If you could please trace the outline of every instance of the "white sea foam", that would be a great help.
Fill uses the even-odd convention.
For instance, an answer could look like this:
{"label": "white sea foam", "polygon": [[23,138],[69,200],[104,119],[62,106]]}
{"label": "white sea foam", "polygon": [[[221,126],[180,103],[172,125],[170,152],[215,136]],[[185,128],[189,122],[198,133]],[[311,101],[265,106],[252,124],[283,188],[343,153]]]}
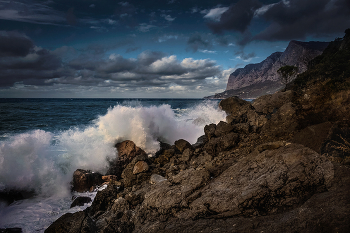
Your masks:
{"label": "white sea foam", "polygon": [[[204,134],[203,128],[205,124],[216,123],[225,119],[226,114],[218,109],[216,104],[209,101],[191,108],[185,109],[176,115],[169,105],[143,107],[140,102],[130,102],[110,108],[106,114],[97,118],[92,124],[83,128],[75,128],[57,133],[46,132],[41,130],[36,130],[22,134],[11,136],[6,140],[0,142],[0,187],[23,189],[33,189],[40,195],[34,199],[17,202],[9,207],[4,208],[0,206],[0,219],[7,219],[13,216],[21,216],[13,219],[10,225],[8,221],[0,220],[0,227],[23,227],[25,232],[29,232],[33,229],[28,220],[25,216],[30,213],[33,208],[39,210],[35,213],[36,218],[50,219],[43,221],[46,226],[51,220],[53,212],[61,214],[68,210],[69,194],[69,183],[72,177],[72,173],[78,168],[104,172],[107,166],[107,158],[113,158],[117,155],[113,145],[117,142],[125,140],[132,140],[149,154],[155,153],[159,148],[159,140],[172,144],[181,138],[195,144],[198,137]],[[67,200],[62,203],[57,200]],[[41,203],[37,203],[38,199]]]}

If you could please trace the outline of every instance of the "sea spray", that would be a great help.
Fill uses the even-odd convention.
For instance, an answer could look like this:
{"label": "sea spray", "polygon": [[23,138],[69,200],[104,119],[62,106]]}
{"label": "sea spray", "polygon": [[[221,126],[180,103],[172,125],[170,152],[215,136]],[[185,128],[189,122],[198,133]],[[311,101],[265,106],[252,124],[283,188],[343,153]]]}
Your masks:
{"label": "sea spray", "polygon": [[[32,130],[25,133],[15,134],[0,142],[0,186],[9,189],[34,189],[38,196],[31,200],[18,201],[0,211],[0,219],[4,219],[5,214],[7,220],[0,221],[0,227],[23,227],[25,232],[31,232],[34,224],[39,224],[36,229],[41,230],[39,222],[31,223],[26,221],[26,216],[32,211],[38,210],[35,214],[39,218],[45,219],[45,226],[69,210],[70,201],[70,182],[74,171],[79,168],[103,172],[107,170],[107,158],[115,158],[116,154],[114,143],[126,140],[132,140],[149,154],[154,154],[159,148],[159,140],[172,144],[178,139],[182,138],[194,144],[198,137],[204,134],[203,129],[205,124],[214,123],[225,120],[226,114],[217,108],[217,103],[212,101],[203,102],[192,107],[173,109],[169,104],[142,106],[142,102],[136,101],[122,103],[108,109],[106,114],[99,116],[88,125],[76,127],[72,127],[68,130],[48,132],[41,130]],[[10,216],[21,216],[16,218]]]}

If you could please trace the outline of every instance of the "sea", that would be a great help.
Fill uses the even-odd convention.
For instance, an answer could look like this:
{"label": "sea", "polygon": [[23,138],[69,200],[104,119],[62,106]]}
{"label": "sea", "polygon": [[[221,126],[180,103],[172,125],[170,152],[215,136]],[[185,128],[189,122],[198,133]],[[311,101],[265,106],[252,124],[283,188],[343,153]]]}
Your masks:
{"label": "sea", "polygon": [[[154,155],[159,148],[159,141],[172,144],[179,139],[184,139],[194,144],[200,136],[204,134],[204,125],[212,123],[217,123],[225,120],[226,114],[218,108],[218,100],[190,99],[67,99],[4,98],[0,100],[0,192],[6,190],[30,190],[35,192],[34,196],[30,198],[16,201],[9,205],[0,202],[0,228],[22,228],[23,232],[43,232],[53,222],[65,213],[72,213],[82,210],[91,205],[91,202],[83,206],[70,208],[72,201],[72,196],[88,196],[94,198],[98,190],[84,193],[74,193],[70,191],[73,172],[77,169],[86,169],[103,173],[107,170],[108,160],[116,158],[117,154],[114,144],[125,140],[132,140],[150,156]],[[99,187],[100,191],[106,187]]]}

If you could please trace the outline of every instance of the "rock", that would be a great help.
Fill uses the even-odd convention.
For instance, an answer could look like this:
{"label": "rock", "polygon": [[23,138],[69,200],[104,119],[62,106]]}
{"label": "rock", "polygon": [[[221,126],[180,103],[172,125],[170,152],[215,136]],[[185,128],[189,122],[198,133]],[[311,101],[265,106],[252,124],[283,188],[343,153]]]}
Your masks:
{"label": "rock", "polygon": [[96,228],[94,223],[93,221],[86,212],[87,211],[79,211],[81,212],[72,213],[74,214],[70,213],[65,214],[58,219],[45,230],[45,233],[63,233],[61,232],[70,233],[81,233],[96,232]]}
{"label": "rock", "polygon": [[118,180],[117,176],[113,175],[105,175],[107,176],[102,176],[102,180],[105,182],[109,182]]}
{"label": "rock", "polygon": [[180,153],[183,153],[184,150],[188,148],[192,149],[193,151],[192,145],[187,141],[183,139],[178,139],[180,140],[175,141],[175,147],[178,148],[176,149],[180,151]]}
{"label": "rock", "polygon": [[318,153],[321,153],[321,149],[322,145],[327,138],[327,137],[332,126],[332,122],[325,122],[323,123],[309,126],[303,129],[295,134],[292,140],[292,142],[296,143],[301,144],[312,149]]}
{"label": "rock", "polygon": [[215,137],[215,135],[216,125],[214,124],[209,124],[211,125],[206,125],[204,128],[205,135],[207,139],[208,140],[209,140],[213,137]]}
{"label": "rock", "polygon": [[149,208],[157,208],[161,212],[165,212],[172,208],[175,208],[187,205],[186,199],[192,192],[192,191],[197,189],[203,185],[207,182],[210,176],[208,171],[205,169],[196,170],[192,168],[181,172],[177,176],[172,177],[172,181],[177,185],[172,185],[167,181],[158,183],[152,186],[152,190],[146,193],[143,205]]}
{"label": "rock", "polygon": [[190,148],[186,148],[188,149],[185,149],[181,157],[180,158],[181,161],[186,162],[190,160],[193,154],[193,152]]}
{"label": "rock", "polygon": [[288,135],[295,132],[299,125],[298,121],[298,117],[296,113],[296,110],[292,102],[288,102],[278,109],[277,112],[272,115],[271,119],[268,120],[264,125],[261,130],[261,132],[267,134],[271,135],[275,137],[280,137],[284,135]]}
{"label": "rock", "polygon": [[100,185],[103,183],[102,176],[100,173],[88,171],[87,170],[77,169],[73,174],[73,185],[72,189],[75,191],[80,192],[85,192],[90,190],[92,186]]}
{"label": "rock", "polygon": [[191,146],[194,148],[198,148],[205,144],[208,140],[206,135],[203,135],[198,138],[196,143]]}
{"label": "rock", "polygon": [[164,181],[168,180],[164,178],[164,177],[157,174],[152,174],[150,178],[150,182],[151,184],[155,184],[159,183],[163,181]]}
{"label": "rock", "polygon": [[76,206],[84,206],[85,203],[88,203],[92,201],[93,200],[89,197],[79,196],[80,197],[76,197],[70,207],[71,208],[75,207]]}
{"label": "rock", "polygon": [[90,208],[89,213],[92,216],[98,212],[101,211],[105,211],[108,209],[109,205],[113,204],[113,202],[117,197],[118,192],[119,194],[119,186],[109,184],[104,190],[100,191],[98,191]]}
{"label": "rock", "polygon": [[233,131],[237,133],[244,134],[248,134],[250,131],[250,125],[247,123],[237,123],[239,124],[235,124],[231,125],[233,126]]}
{"label": "rock", "polygon": [[291,90],[287,90],[289,91],[281,92],[277,92],[273,94],[265,95],[264,95],[256,99],[252,102],[252,106],[254,107],[256,111],[265,114],[271,114],[275,112],[287,102],[291,102],[293,94]]}
{"label": "rock", "polygon": [[203,214],[223,214],[225,217],[243,214],[249,216],[254,214],[263,215],[281,210],[301,203],[310,197],[317,191],[323,191],[330,188],[334,174],[332,163],[323,156],[318,154],[310,149],[298,144],[291,144],[271,150],[267,149],[260,153],[257,149],[251,154],[245,157],[230,167],[201,190],[199,197],[190,204],[191,212],[187,217],[203,216]]}
{"label": "rock", "polygon": [[239,136],[237,133],[231,132],[231,133],[224,135],[218,138],[215,138],[211,139],[208,143],[207,142],[203,148],[205,151],[212,155],[214,155],[222,151],[223,151],[227,150],[236,145],[237,142],[239,138]]}
{"label": "rock", "polygon": [[232,125],[222,121],[220,121],[216,126],[215,133],[214,133],[216,137],[219,137],[228,133],[232,131],[233,130],[233,126]]}
{"label": "rock", "polygon": [[322,145],[321,149],[321,153],[323,154],[332,161],[334,161],[349,165],[350,165],[350,129],[347,124],[339,124],[332,127],[325,141]]}
{"label": "rock", "polygon": [[140,148],[135,145],[135,143],[129,140],[127,140],[116,144],[115,147],[117,148],[118,154],[116,161],[112,162],[111,166],[107,174],[114,175],[115,175],[119,178],[124,169],[135,157],[140,155],[143,156],[147,156],[147,154]]}
{"label": "rock", "polygon": [[174,149],[166,149],[168,150],[164,150],[163,154],[162,154],[157,158],[156,158],[154,162],[158,164],[164,165],[165,164],[169,162],[171,157],[174,155],[175,151]]}
{"label": "rock", "polygon": [[133,173],[134,175],[136,174],[140,174],[138,173],[144,172],[149,170],[149,166],[148,165],[145,161],[138,161],[135,165],[133,169]]}
{"label": "rock", "polygon": [[8,205],[9,205],[15,201],[16,201],[33,197],[36,194],[34,190],[20,190],[12,189],[10,190],[6,189],[0,191],[0,202],[5,203]]}
{"label": "rock", "polygon": [[235,96],[236,97],[231,97],[223,100],[219,103],[219,107],[227,113],[229,115],[226,117],[226,121],[228,124],[235,123],[242,123],[246,122],[246,115],[249,110],[253,110],[254,112],[254,109],[250,103],[250,102],[241,99]]}

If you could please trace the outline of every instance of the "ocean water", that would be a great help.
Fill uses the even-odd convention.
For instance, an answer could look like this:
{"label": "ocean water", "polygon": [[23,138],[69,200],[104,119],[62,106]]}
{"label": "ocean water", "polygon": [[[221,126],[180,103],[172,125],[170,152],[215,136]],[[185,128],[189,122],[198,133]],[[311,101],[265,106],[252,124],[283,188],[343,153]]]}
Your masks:
{"label": "ocean water", "polygon": [[97,189],[93,192],[80,194],[70,192],[70,182],[74,171],[79,168],[92,170],[104,173],[107,168],[107,160],[115,157],[117,153],[113,145],[117,142],[125,140],[132,140],[151,156],[159,149],[159,140],[172,144],[177,140],[182,138],[194,144],[198,137],[204,134],[203,128],[207,124],[225,120],[226,114],[218,108],[218,100],[188,99],[0,99],[0,191],[7,189],[34,190],[37,195],[29,199],[17,201],[8,206],[0,202],[0,228],[21,227],[24,232],[43,232],[49,225],[63,214],[83,210],[92,203],[70,209],[72,195],[79,195],[95,197]]}

